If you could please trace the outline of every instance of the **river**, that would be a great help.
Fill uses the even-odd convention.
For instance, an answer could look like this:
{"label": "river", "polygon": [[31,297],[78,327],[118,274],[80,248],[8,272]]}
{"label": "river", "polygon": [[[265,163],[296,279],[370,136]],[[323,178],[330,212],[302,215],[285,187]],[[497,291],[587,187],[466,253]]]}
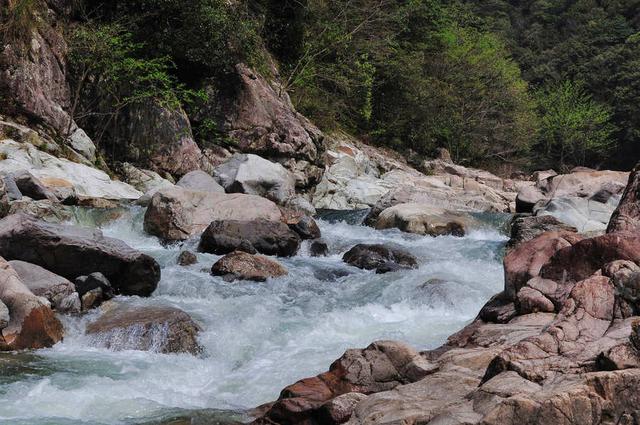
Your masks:
{"label": "river", "polygon": [[[435,348],[474,317],[485,302],[503,287],[502,250],[507,239],[496,224],[488,224],[463,238],[414,236],[396,231],[378,231],[357,224],[358,216],[325,215],[319,224],[331,255],[322,259],[309,256],[307,242],[296,257],[279,260],[289,269],[289,276],[264,283],[235,282],[230,284],[207,273],[218,256],[198,253],[199,263],[186,268],[175,265],[182,246],[164,247],[154,238],[145,235],[142,230],[143,209],[135,207],[116,221],[101,227],[106,235],[121,239],[156,258],[162,267],[162,279],[151,299],[117,297],[116,301],[136,305],[168,305],[180,308],[190,314],[204,329],[199,338],[205,352],[202,357],[131,351],[109,351],[84,335],[84,328],[99,312],[80,317],[64,317],[65,340],[52,348],[29,353],[0,355],[0,423],[16,425],[74,425],[159,424],[182,417],[194,419],[192,423],[212,424],[218,418],[244,420],[245,410],[275,399],[283,387],[299,379],[321,373],[348,348],[365,347],[374,340],[393,339],[405,341],[420,349]],[[420,267],[416,270],[379,275],[348,266],[341,261],[342,254],[357,243],[390,243],[402,246],[418,258]],[[90,215],[84,215],[80,220],[82,225],[94,225]],[[195,242],[188,242],[186,247],[195,250]],[[339,219],[351,217],[351,224]]]}

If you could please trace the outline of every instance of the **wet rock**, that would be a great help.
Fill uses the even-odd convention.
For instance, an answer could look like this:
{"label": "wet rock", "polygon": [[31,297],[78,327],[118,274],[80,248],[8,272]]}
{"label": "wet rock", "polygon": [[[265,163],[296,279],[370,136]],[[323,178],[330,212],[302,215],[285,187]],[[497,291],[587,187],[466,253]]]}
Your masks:
{"label": "wet rock", "polygon": [[160,353],[190,353],[196,355],[202,351],[196,339],[201,329],[185,312],[173,307],[138,307],[119,305],[109,309],[96,320],[88,325],[86,329],[87,334],[92,336],[95,344],[117,351],[122,350],[133,350],[150,351]]}
{"label": "wet rock", "polygon": [[266,199],[254,195],[210,193],[188,190],[178,187],[159,190],[152,198],[144,218],[144,227],[146,232],[159,237],[167,241],[176,241],[185,240],[203,231],[215,220],[232,220],[249,221],[262,219],[279,222],[283,216],[276,204]]}
{"label": "wet rock", "polygon": [[544,194],[541,190],[535,187],[531,186],[527,186],[519,191],[516,200],[516,213],[532,213],[535,206],[538,202],[542,201],[546,198]]}
{"label": "wet rock", "polygon": [[27,196],[35,200],[42,200],[46,199],[54,201],[58,199],[34,176],[26,170],[16,172],[12,173],[12,177],[21,193],[23,196]]}
{"label": "wet rock", "polygon": [[203,234],[200,241],[199,251],[221,255],[227,254],[237,250],[241,250],[252,254],[257,253],[287,257],[295,255],[300,247],[301,241],[300,237],[285,224],[280,222],[264,220],[243,221],[233,220],[221,220],[212,222]]}
{"label": "wet rock", "polygon": [[8,215],[19,214],[25,214],[44,221],[54,223],[60,223],[74,219],[73,211],[70,207],[61,204],[57,202],[53,202],[49,200],[33,201],[26,197],[17,201],[11,202],[9,213]]}
{"label": "wet rock", "polygon": [[182,251],[179,256],[177,262],[179,265],[184,266],[188,266],[193,265],[198,263],[197,255],[189,251]]}
{"label": "wet rock", "polygon": [[101,287],[97,287],[88,291],[82,295],[81,300],[81,310],[85,312],[98,307],[111,298],[105,297],[104,293]]}
{"label": "wet rock", "polygon": [[628,184],[622,196],[622,198],[617,208],[613,214],[607,228],[607,233],[612,233],[620,231],[640,231],[640,163],[630,175]]}
{"label": "wet rock", "polygon": [[313,241],[310,246],[310,253],[312,257],[322,257],[327,256],[329,251],[327,243],[321,240],[317,241]]}
{"label": "wet rock", "polygon": [[396,205],[381,212],[375,224],[375,229],[382,229],[397,228],[405,232],[434,236],[449,235],[461,237],[466,234],[470,220],[459,214],[454,213],[425,204],[410,203]]}
{"label": "wet rock", "polygon": [[85,276],[81,276],[75,279],[74,283],[76,290],[82,298],[86,293],[99,288],[100,290],[102,300],[107,300],[111,299],[115,296],[115,292],[109,280],[100,272],[96,272]]}
{"label": "wet rock", "polygon": [[316,239],[321,237],[321,232],[315,220],[309,216],[303,215],[299,219],[292,223],[288,223],[290,228],[293,230],[304,240]]}
{"label": "wet rock", "polygon": [[344,269],[338,268],[331,268],[323,266],[314,270],[314,277],[320,281],[329,282],[333,282],[343,277],[351,275],[350,271]]}
{"label": "wet rock", "polygon": [[215,276],[222,276],[226,281],[243,280],[250,280],[259,282],[263,282],[270,278],[275,278],[284,276],[288,274],[287,270],[279,263],[266,257],[258,255],[254,255],[239,251],[236,251],[225,256],[215,263],[212,267],[211,274]]}
{"label": "wet rock", "polygon": [[44,297],[50,302],[53,309],[62,313],[79,313],[81,307],[79,295],[76,291],[75,287],[70,281],[63,277],[55,274],[39,266],[22,261],[9,261],[9,263],[23,283],[34,295]]}
{"label": "wet rock", "polygon": [[10,316],[9,311],[7,307],[4,303],[0,301],[0,331],[7,327],[9,324],[10,320]]}
{"label": "wet rock", "polygon": [[363,244],[358,244],[343,255],[343,261],[351,265],[362,269],[379,271],[383,273],[392,269],[395,265],[402,268],[417,268],[417,261],[415,257],[403,249],[376,244],[371,245]]}
{"label": "wet rock", "polygon": [[225,193],[225,189],[210,175],[204,171],[200,170],[195,170],[188,173],[181,178],[176,184],[176,185],[190,190],[214,193]]}
{"label": "wet rock", "polygon": [[508,243],[508,247],[513,248],[524,242],[531,240],[547,232],[560,232],[564,231],[571,232],[577,232],[576,228],[565,224],[561,222],[556,218],[552,216],[516,216],[512,221],[511,226],[510,239]]}
{"label": "wet rock", "polygon": [[10,313],[10,319],[8,325],[2,329],[2,341],[0,341],[0,350],[4,351],[11,350],[34,349],[49,347],[60,341],[63,336],[63,328],[48,304],[29,290],[20,279],[14,269],[5,260],[0,258],[0,300],[8,309]]}
{"label": "wet rock", "polygon": [[121,241],[103,236],[102,232],[74,226],[47,223],[23,214],[15,214],[0,220],[0,255],[10,260],[20,260],[35,264],[71,280],[81,275],[89,274],[98,271],[104,274],[114,285],[115,290],[124,295],[150,296],[160,279],[160,268],[157,262],[149,256],[131,248]]}
{"label": "wet rock", "polygon": [[215,168],[214,175],[228,193],[242,193],[262,196],[282,205],[295,195],[295,177],[281,165],[252,154],[237,154],[223,164]]}

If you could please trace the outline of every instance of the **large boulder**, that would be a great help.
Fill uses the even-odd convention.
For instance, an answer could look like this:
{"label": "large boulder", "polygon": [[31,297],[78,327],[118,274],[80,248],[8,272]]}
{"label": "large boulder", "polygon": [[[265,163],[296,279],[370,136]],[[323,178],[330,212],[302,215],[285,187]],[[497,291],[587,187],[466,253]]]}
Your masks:
{"label": "large boulder", "polygon": [[37,178],[48,188],[47,184],[48,180],[52,186],[59,186],[63,181],[74,190],[78,197],[134,200],[142,196],[142,192],[125,183],[113,180],[104,172],[92,167],[65,159],[59,158],[42,151],[31,145],[18,143],[12,140],[0,140],[0,155],[6,158],[0,162],[0,174],[27,171]]}
{"label": "large boulder", "polygon": [[384,273],[404,268],[417,268],[417,261],[415,257],[403,249],[379,244],[358,244],[352,248],[343,255],[343,261],[353,266],[367,270],[376,270],[377,273]]}
{"label": "large boulder", "polygon": [[516,200],[516,212],[529,213],[536,215],[551,215],[563,222],[576,228],[581,232],[604,231],[613,211],[616,207],[628,179],[628,173],[613,171],[600,171],[578,168],[568,174],[558,175],[551,173],[541,174],[535,184],[521,187]]}
{"label": "large boulder", "polygon": [[458,213],[450,212],[440,208],[425,204],[410,203],[396,205],[385,210],[378,216],[374,228],[381,229],[397,228],[405,232],[423,235],[438,236],[444,235],[463,236],[468,232],[471,219]]}
{"label": "large boulder", "polygon": [[289,171],[279,164],[271,162],[256,155],[248,154],[236,154],[229,160],[214,169],[214,175],[228,193],[242,193],[263,196],[277,203],[282,204],[295,195],[295,178]]}
{"label": "large boulder", "polygon": [[[378,341],[363,349],[351,349],[331,365],[328,371],[315,377],[303,379],[283,389],[278,400],[272,405],[264,415],[264,423],[285,423],[289,424],[316,423],[334,423],[321,421],[326,419],[327,408],[326,403],[342,395],[356,393],[364,395],[390,390],[401,385],[418,381],[437,370],[437,366],[428,361],[412,348],[403,343],[392,341]],[[365,398],[356,396],[350,403],[349,415],[355,403]]]}
{"label": "large boulder", "polygon": [[564,248],[569,247],[581,241],[584,238],[573,232],[547,232],[529,241],[522,243],[510,251],[504,258],[505,282],[505,292],[508,298],[513,300],[520,289],[525,286],[530,279],[540,275],[540,271],[557,252]]}
{"label": "large boulder", "polygon": [[607,233],[611,233],[619,231],[640,231],[640,163],[630,175],[628,183],[618,207],[613,214],[607,228]]}
{"label": "large boulder", "polygon": [[507,245],[510,249],[522,243],[533,239],[547,232],[559,232],[564,231],[573,232],[577,232],[576,228],[563,223],[553,216],[549,215],[542,216],[515,216],[511,223],[510,239]]}
{"label": "large boulder", "polygon": [[154,171],[144,169],[140,169],[129,163],[125,163],[118,164],[117,169],[127,183],[131,185],[141,192],[145,194],[152,191],[154,192],[162,188],[172,187],[173,185],[170,181],[164,178]]}
{"label": "large boulder", "polygon": [[33,349],[49,347],[60,341],[63,336],[63,328],[48,304],[29,290],[20,279],[18,275],[8,262],[0,257],[0,301],[8,308],[10,315],[9,323],[2,330],[2,339],[0,343],[0,350],[10,350]]}
{"label": "large boulder", "polygon": [[122,305],[105,307],[106,312],[93,322],[87,325],[86,331],[96,345],[116,351],[123,350],[134,350],[149,351],[166,354],[173,353],[188,353],[198,355],[202,350],[196,338],[201,329],[184,311],[171,307],[137,307]]}
{"label": "large boulder", "polygon": [[204,231],[214,220],[238,220],[242,221],[263,220],[280,222],[282,213],[276,204],[264,198],[252,195],[212,193],[188,190],[178,187],[159,190],[153,196],[144,217],[144,227],[146,232],[167,241],[176,241],[185,240]]}
{"label": "large boulder", "polygon": [[248,152],[275,159],[291,158],[299,162],[304,161],[314,164],[318,159],[318,152],[322,147],[323,136],[319,129],[303,116],[295,111],[286,91],[276,83],[269,81],[243,64],[238,64],[236,68],[235,84],[229,84],[230,93],[218,92],[221,96],[215,100],[215,108],[221,110],[220,118],[221,126],[237,144],[241,152]]}
{"label": "large boulder", "polygon": [[46,199],[55,201],[57,199],[49,189],[43,185],[41,181],[26,170],[22,170],[11,174],[11,177],[15,183],[18,189],[23,196],[27,196],[35,200],[44,200]]}
{"label": "large boulder", "polygon": [[200,170],[194,170],[183,176],[176,184],[176,185],[190,190],[215,193],[225,193],[225,189],[210,175],[204,171]]}
{"label": "large boulder", "polygon": [[112,283],[115,289],[122,294],[148,296],[154,291],[160,279],[160,268],[157,262],[149,256],[131,248],[122,241],[103,236],[102,232],[73,226],[47,223],[23,214],[15,214],[0,220],[0,255],[9,260],[20,260],[41,266],[50,271],[71,280],[79,276],[99,272],[103,273]]}
{"label": "large boulder", "polygon": [[10,207],[10,195],[6,184],[5,179],[0,176],[0,218],[4,217],[9,213]]}
{"label": "large boulder", "polygon": [[299,236],[285,224],[281,222],[264,220],[243,221],[235,220],[215,220],[209,225],[202,235],[199,247],[200,251],[222,255],[238,250],[244,251],[252,254],[258,253],[288,257],[296,254],[302,241]]}
{"label": "large boulder", "polygon": [[247,280],[263,282],[270,278],[275,278],[284,276],[288,274],[287,270],[278,262],[263,256],[250,254],[240,251],[236,251],[225,256],[216,262],[212,267],[211,274],[215,276],[222,276],[226,281],[243,280]]}
{"label": "large boulder", "polygon": [[8,262],[24,284],[34,295],[44,297],[50,302],[53,309],[62,313],[79,313],[81,307],[79,295],[76,291],[75,285],[65,278],[49,271],[37,265],[21,261],[16,260]]}
{"label": "large boulder", "polygon": [[583,280],[592,275],[607,264],[617,260],[625,260],[640,264],[640,232],[617,232],[582,240],[558,250],[541,269],[540,275],[548,279],[559,281],[570,281],[575,282]]}

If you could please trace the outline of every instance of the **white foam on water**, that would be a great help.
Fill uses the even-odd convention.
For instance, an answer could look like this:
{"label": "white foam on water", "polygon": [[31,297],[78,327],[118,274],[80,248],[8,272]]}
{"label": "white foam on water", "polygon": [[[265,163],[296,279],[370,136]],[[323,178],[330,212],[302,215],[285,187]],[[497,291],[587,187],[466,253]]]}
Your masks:
{"label": "white foam on water", "polygon": [[[207,273],[218,256],[198,253],[200,263],[186,268],[175,265],[180,250],[179,246],[163,247],[158,240],[142,233],[142,209],[133,209],[130,214],[102,229],[106,235],[116,237],[154,256],[162,265],[162,281],[152,298],[121,298],[117,301],[139,305],[169,305],[184,309],[203,327],[200,341],[205,350],[205,356],[167,355],[138,351],[112,351],[83,334],[85,325],[96,317],[97,311],[82,318],[64,318],[66,337],[62,343],[24,358],[0,358],[0,368],[10,368],[11,376],[0,379],[0,423],[51,424],[131,424],[157,417],[169,409],[247,409],[275,399],[283,387],[299,379],[321,373],[348,348],[363,347],[377,339],[396,339],[405,341],[420,349],[435,348],[474,317],[486,300],[503,288],[501,250],[506,238],[495,229],[478,230],[463,238],[446,237],[430,238],[339,223],[319,222],[324,237],[329,246],[331,256],[313,259],[303,247],[299,256],[280,260],[290,272],[287,277],[262,283],[242,282],[228,283]],[[379,275],[348,266],[341,261],[342,254],[357,243],[391,243],[405,248],[419,258],[419,269]]]}

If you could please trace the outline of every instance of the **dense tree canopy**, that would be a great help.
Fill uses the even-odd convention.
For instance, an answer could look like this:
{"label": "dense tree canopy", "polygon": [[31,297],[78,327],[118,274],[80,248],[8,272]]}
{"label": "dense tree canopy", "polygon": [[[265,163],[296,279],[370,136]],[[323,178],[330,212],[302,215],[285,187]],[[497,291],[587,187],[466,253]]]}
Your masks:
{"label": "dense tree canopy", "polygon": [[[112,61],[124,71],[121,82],[139,94],[182,102],[203,85],[203,81],[224,86],[235,62],[246,62],[264,72],[270,72],[269,54],[275,59],[282,85],[299,109],[326,130],[341,128],[369,141],[428,156],[438,147],[448,147],[455,160],[468,164],[513,164],[524,168],[584,166],[627,166],[640,157],[640,0],[334,0],[184,0],[124,0],[115,2],[84,0],[77,13],[86,24],[76,27],[78,41],[90,25],[102,32],[119,28],[116,41],[129,43],[121,49],[98,51],[97,65]],[[83,69],[82,43],[77,43],[74,69]]]}

